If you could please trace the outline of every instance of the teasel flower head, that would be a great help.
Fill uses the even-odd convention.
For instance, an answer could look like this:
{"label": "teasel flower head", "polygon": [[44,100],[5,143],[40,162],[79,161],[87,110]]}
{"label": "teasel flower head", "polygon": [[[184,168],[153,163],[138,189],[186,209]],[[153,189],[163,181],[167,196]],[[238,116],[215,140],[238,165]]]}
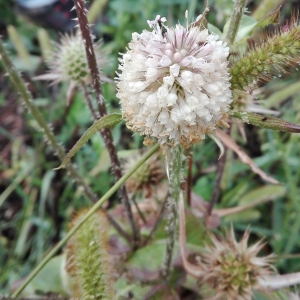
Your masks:
{"label": "teasel flower head", "polygon": [[[164,164],[159,154],[156,153],[149,158],[125,183],[127,191],[130,193],[134,193],[141,192],[145,198],[150,197],[154,188],[156,189],[158,185],[165,177]],[[123,165],[124,173],[131,169],[137,162],[142,157],[143,153],[139,153],[136,155],[131,155],[125,160]]]}
{"label": "teasel flower head", "polygon": [[[48,80],[54,83],[63,82],[67,82],[69,85],[67,95],[67,99],[71,99],[70,98],[76,88],[83,83],[85,84],[89,84],[91,80],[89,72],[83,40],[80,34],[72,34],[70,35],[66,34],[61,36],[60,41],[55,43],[53,52],[49,54],[49,58],[46,62],[50,70],[49,73],[33,78],[37,80]],[[107,62],[105,55],[100,53],[100,44],[94,44],[95,54],[100,71]],[[101,81],[108,81],[108,78],[101,74]]]}
{"label": "teasel flower head", "polygon": [[218,126],[228,125],[225,122],[232,98],[230,88],[227,58],[229,54],[229,49],[223,41],[218,40],[217,36],[208,33],[207,29],[192,24],[186,27],[179,24],[174,28],[169,28],[163,24],[167,19],[158,17],[153,21],[147,21],[152,31],[144,30],[141,34],[133,33],[127,51],[120,59],[119,71],[117,78],[118,96],[121,102],[123,118],[127,121],[127,127],[148,137],[155,137],[163,145],[173,146],[179,144],[185,148],[205,138],[206,134],[213,135]]}

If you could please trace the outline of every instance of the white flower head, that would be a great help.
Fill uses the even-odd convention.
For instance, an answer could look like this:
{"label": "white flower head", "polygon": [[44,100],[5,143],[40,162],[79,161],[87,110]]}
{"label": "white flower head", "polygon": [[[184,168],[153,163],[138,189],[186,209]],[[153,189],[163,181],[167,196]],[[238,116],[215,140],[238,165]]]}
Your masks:
{"label": "white flower head", "polygon": [[155,20],[147,22],[153,31],[144,30],[141,34],[133,33],[132,40],[129,44],[129,49],[120,59],[117,87],[118,91],[117,95],[121,102],[123,117],[127,122],[127,127],[145,136],[156,137],[161,144],[175,145],[180,144],[185,148],[205,138],[205,134],[213,135],[217,127],[225,124],[229,105],[232,101],[227,64],[227,58],[229,54],[229,49],[223,41],[218,40],[217,36],[208,33],[207,29],[200,30],[200,27],[192,26],[185,28],[179,24],[174,28],[168,28],[163,24],[167,19],[157,16]]}

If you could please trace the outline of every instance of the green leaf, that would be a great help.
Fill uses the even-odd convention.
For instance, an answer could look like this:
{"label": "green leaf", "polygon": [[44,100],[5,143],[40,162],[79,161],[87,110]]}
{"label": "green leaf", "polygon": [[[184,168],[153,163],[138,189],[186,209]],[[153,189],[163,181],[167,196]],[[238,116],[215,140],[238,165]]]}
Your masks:
{"label": "green leaf", "polygon": [[268,15],[256,24],[255,28],[259,28],[267,26],[271,24],[277,24],[279,22],[280,18],[280,11],[281,5],[277,10]]}
{"label": "green leaf", "polygon": [[111,165],[109,154],[108,150],[106,148],[102,150],[98,160],[96,164],[93,169],[89,172],[90,175],[94,177],[96,176],[101,172],[107,171]]}
{"label": "green leaf", "polygon": [[282,300],[297,299],[298,296],[287,289],[281,289],[281,290],[273,292],[267,291],[254,291],[254,298],[252,299],[261,300]]}
{"label": "green leaf", "polygon": [[96,132],[105,128],[113,126],[119,123],[122,119],[122,118],[121,114],[113,113],[114,114],[107,115],[103,117],[94,123],[84,134],[70,151],[65,158],[59,167],[58,167],[53,170],[57,170],[60,169],[66,165],[66,164],[77,152]]}
{"label": "green leaf", "polygon": [[280,87],[281,86],[277,87],[277,91],[270,95],[265,101],[266,107],[278,107],[282,104],[280,103],[289,97],[290,97],[298,93],[299,93],[300,87],[300,81],[298,81],[294,83],[288,83],[284,82],[284,86]]}
{"label": "green leaf", "polygon": [[255,113],[247,112],[234,112],[232,115],[233,117],[241,119],[243,122],[257,126],[261,128],[276,130],[284,132],[300,133],[300,126],[289,122],[272,117],[268,117],[260,115]]}
{"label": "green leaf", "polygon": [[[137,250],[134,254],[127,262],[127,268],[133,268],[150,271],[155,271],[159,272],[161,265],[163,264],[166,246],[166,240],[158,240],[144,247]],[[173,251],[173,257],[178,255],[178,249],[177,244]]]}
{"label": "green leaf", "polygon": [[239,205],[245,205],[253,203],[263,203],[269,200],[283,196],[286,192],[286,191],[285,187],[276,185],[268,185],[256,189],[251,191],[240,198]]}
{"label": "green leaf", "polygon": [[26,62],[22,59],[18,57],[17,56],[13,58],[14,65],[18,71],[34,71],[38,66],[41,62],[41,57],[32,55],[30,57],[29,55],[29,60],[30,61]]}
{"label": "green leaf", "polygon": [[236,38],[236,42],[248,37],[256,26],[258,22],[253,18],[245,15],[243,15],[241,19],[240,25],[238,30]]}
{"label": "green leaf", "polygon": [[238,222],[245,223],[251,222],[257,220],[261,217],[261,212],[256,209],[247,209],[249,210],[239,212],[239,213],[231,215],[224,217],[224,222],[227,223],[233,223]]}
{"label": "green leaf", "polygon": [[65,262],[65,255],[60,255],[51,259],[41,271],[29,284],[22,293],[21,295],[25,297],[31,297],[36,296],[39,292],[47,293],[51,292],[53,293],[57,293],[64,296],[68,294],[66,288],[68,284],[68,279],[67,274],[64,268]]}
{"label": "green leaf", "polygon": [[218,35],[220,38],[222,35],[222,33],[220,29],[209,23],[207,25],[208,30],[215,35]]}
{"label": "green leaf", "polygon": [[232,206],[237,204],[241,196],[249,189],[250,185],[249,181],[247,180],[243,181],[242,181],[235,186],[230,189],[224,193],[223,198],[222,196],[221,201],[222,207],[227,207]]}
{"label": "green leaf", "polygon": [[149,289],[148,285],[143,285],[138,283],[134,283],[130,282],[123,277],[119,277],[114,287],[115,287],[117,295],[116,294],[116,299],[121,300],[129,299],[127,298],[130,293],[134,295],[135,299],[143,299],[147,293]]}

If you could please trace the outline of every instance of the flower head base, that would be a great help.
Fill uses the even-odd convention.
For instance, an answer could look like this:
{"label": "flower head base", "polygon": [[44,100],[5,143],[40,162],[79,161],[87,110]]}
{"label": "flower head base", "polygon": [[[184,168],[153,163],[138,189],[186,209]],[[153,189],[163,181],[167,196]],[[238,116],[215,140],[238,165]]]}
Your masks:
{"label": "flower head base", "polygon": [[202,282],[210,283],[213,287],[215,291],[215,295],[214,299],[228,299],[232,300],[239,299],[247,299],[251,300],[252,291],[256,289],[261,289],[259,282],[264,276],[269,274],[271,269],[270,260],[271,256],[263,257],[258,257],[256,256],[263,246],[261,241],[250,247],[247,246],[249,235],[248,229],[244,234],[242,240],[238,243],[235,238],[233,230],[231,227],[231,233],[227,235],[226,239],[219,240],[214,236],[210,236],[214,246],[208,246],[207,252],[202,259],[201,264],[205,270]]}
{"label": "flower head base", "polygon": [[227,58],[229,54],[229,49],[224,42],[218,41],[218,37],[209,34],[207,29],[201,30],[197,27],[186,28],[178,24],[175,28],[169,28],[163,25],[165,18],[158,17],[153,21],[148,21],[149,26],[153,28],[152,32],[144,30],[141,34],[133,33],[129,49],[120,60],[119,68],[121,72],[118,76],[118,96],[121,102],[123,116],[129,128],[142,134],[148,136],[156,137],[161,144],[175,145],[180,144],[185,148],[205,138],[205,134],[213,134],[216,128],[223,125],[231,102],[231,95],[227,65]]}

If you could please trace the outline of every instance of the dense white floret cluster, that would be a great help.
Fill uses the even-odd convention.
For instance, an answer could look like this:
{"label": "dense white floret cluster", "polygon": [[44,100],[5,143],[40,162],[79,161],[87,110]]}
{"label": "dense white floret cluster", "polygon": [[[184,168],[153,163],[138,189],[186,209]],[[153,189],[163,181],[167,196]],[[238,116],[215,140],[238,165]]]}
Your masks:
{"label": "dense white floret cluster", "polygon": [[157,16],[155,20],[147,22],[154,31],[149,32],[145,30],[140,34],[134,32],[128,50],[120,59],[119,72],[117,79],[118,96],[121,102],[123,118],[127,121],[127,126],[131,129],[144,135],[157,138],[161,144],[175,145],[180,144],[185,148],[205,138],[205,134],[213,134],[217,127],[224,125],[229,105],[232,101],[227,63],[227,58],[229,54],[229,49],[224,41],[219,41],[217,36],[208,33],[207,29],[201,29],[195,26],[185,27],[178,25],[174,28],[169,28],[163,25],[166,20]]}

